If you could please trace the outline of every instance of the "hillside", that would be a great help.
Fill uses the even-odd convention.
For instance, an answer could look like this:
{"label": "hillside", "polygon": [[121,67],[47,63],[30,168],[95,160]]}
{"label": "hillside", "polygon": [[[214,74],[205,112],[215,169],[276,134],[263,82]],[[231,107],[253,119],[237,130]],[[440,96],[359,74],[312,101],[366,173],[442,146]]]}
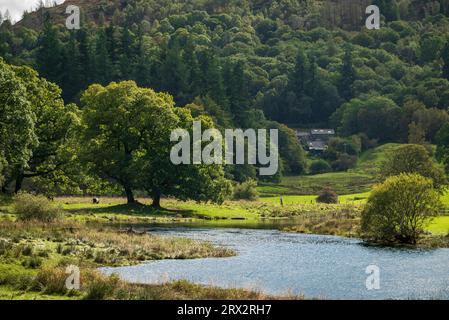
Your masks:
{"label": "hillside", "polygon": [[[169,93],[173,98],[176,106],[188,108],[194,116],[209,115],[219,128],[276,128],[281,131],[280,148],[284,175],[298,175],[306,172],[305,157],[293,132],[288,127],[314,127],[335,128],[340,139],[326,159],[334,171],[345,171],[354,167],[359,154],[377,145],[413,142],[434,144],[437,132],[449,119],[449,18],[448,1],[376,1],[383,15],[381,30],[366,30],[364,21],[366,1],[309,1],[165,0],[101,1],[71,0],[62,5],[29,14],[14,27],[4,22],[0,27],[0,55],[8,64],[32,66],[43,77],[59,85],[65,102],[81,105],[81,96],[90,85],[133,80],[138,86]],[[81,6],[82,22],[80,30],[68,31],[63,24],[65,18],[64,9],[68,3]],[[255,170],[250,166],[230,169],[229,176],[239,182],[255,175]]]}
{"label": "hillside", "polygon": [[[72,5],[78,6],[82,13],[84,21],[95,24],[99,23],[100,12],[110,13],[109,11],[102,8],[111,7],[121,10],[125,7],[121,5],[126,1],[118,0],[107,1],[101,0],[65,0],[62,4],[49,8],[41,8],[34,12],[31,12],[25,15],[22,20],[21,20],[15,24],[15,28],[19,29],[23,27],[35,30],[42,30],[47,14],[51,17],[52,22],[60,25],[64,25],[67,17],[66,10],[67,6]],[[109,13],[104,16],[106,22],[109,22],[112,17]]]}
{"label": "hillside", "polygon": [[[309,29],[319,26],[330,28],[338,27],[348,30],[359,30],[364,25],[365,11],[366,7],[373,3],[381,6],[387,16],[401,14],[403,19],[416,20],[441,13],[445,14],[449,13],[449,3],[443,0],[437,1],[425,1],[421,0],[405,1],[399,1],[393,5],[385,5],[385,1],[355,0],[312,0],[287,2],[278,0],[272,1],[249,0],[243,1],[243,5],[239,6],[242,1],[202,1],[176,0],[171,2],[172,6],[167,10],[166,1],[158,1],[148,10],[142,9],[142,18],[150,22],[159,21],[172,15],[180,14],[194,10],[203,10],[210,14],[228,14],[240,11],[239,7],[249,10],[254,14],[267,14],[280,19],[295,29]],[[64,3],[51,8],[42,8],[34,12],[28,13],[16,26],[38,30],[42,29],[45,15],[49,14],[55,24],[63,24],[66,16],[65,10],[68,5],[75,5],[81,8],[84,21],[95,24],[110,23],[116,10],[121,11],[134,7],[144,7],[145,1],[139,0],[66,0]]]}
{"label": "hillside", "polygon": [[[320,15],[320,23],[328,26],[332,25],[351,28],[357,23],[361,22],[361,17],[369,0],[351,0],[341,1],[337,0],[321,1],[299,1],[288,4],[281,1],[252,1],[245,1],[244,7],[256,14],[263,12],[267,13],[271,10],[278,17],[295,28],[303,27],[310,28],[315,22],[316,16]],[[139,7],[143,2],[139,0],[114,0],[110,1],[100,0],[66,0],[64,3],[50,8],[42,8],[25,16],[23,20],[17,23],[17,27],[24,27],[40,31],[44,25],[45,15],[49,15],[55,24],[63,24],[66,16],[65,10],[68,5],[75,5],[80,7],[85,22],[94,24],[111,23],[116,10],[122,11],[130,7]],[[210,14],[232,13],[236,11],[237,1],[196,1],[176,0],[171,2],[174,6],[169,10],[164,10],[164,1],[160,1],[148,12],[144,12],[144,19],[150,22],[167,18],[172,15],[179,14],[193,10],[203,10]]]}
{"label": "hillside", "polygon": [[326,186],[330,186],[340,195],[346,195],[363,193],[369,191],[378,180],[381,168],[388,156],[398,148],[401,144],[385,144],[365,152],[361,155],[355,167],[347,172],[335,172],[315,175],[301,176],[285,176],[280,184],[264,184],[258,189],[264,197],[270,196],[303,195],[316,195]]}

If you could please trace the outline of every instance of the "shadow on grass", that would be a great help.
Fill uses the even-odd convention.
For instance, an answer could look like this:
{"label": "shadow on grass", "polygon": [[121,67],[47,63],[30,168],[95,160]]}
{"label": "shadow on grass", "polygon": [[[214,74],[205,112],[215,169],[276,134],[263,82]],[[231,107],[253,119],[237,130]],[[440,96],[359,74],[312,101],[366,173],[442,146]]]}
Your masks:
{"label": "shadow on grass", "polygon": [[119,214],[124,215],[147,216],[170,216],[195,217],[194,211],[190,210],[180,210],[161,208],[157,208],[147,205],[139,203],[135,203],[133,204],[125,204],[115,205],[104,207],[95,207],[89,208],[89,207],[73,209],[67,209],[67,212],[81,214],[79,213],[98,214]]}

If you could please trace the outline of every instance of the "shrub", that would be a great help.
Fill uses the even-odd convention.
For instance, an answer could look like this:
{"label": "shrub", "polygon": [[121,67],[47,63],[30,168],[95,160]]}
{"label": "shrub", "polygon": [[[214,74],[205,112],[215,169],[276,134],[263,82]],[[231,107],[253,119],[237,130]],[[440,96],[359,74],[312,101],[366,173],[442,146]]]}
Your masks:
{"label": "shrub", "polygon": [[328,172],[332,171],[332,169],[328,162],[322,159],[314,161],[313,161],[310,166],[309,170],[311,174],[319,174]]}
{"label": "shrub", "polygon": [[60,206],[57,206],[51,202],[45,197],[41,195],[34,195],[26,193],[20,193],[14,198],[13,212],[17,215],[18,219],[23,221],[36,220],[44,222],[51,222],[61,217],[62,215],[62,210]]}
{"label": "shrub", "polygon": [[236,200],[248,200],[252,201],[256,200],[259,196],[259,194],[257,190],[257,181],[251,179],[244,182],[235,186],[233,195],[233,199]]}
{"label": "shrub", "polygon": [[441,204],[439,194],[434,188],[432,180],[416,174],[403,174],[388,178],[385,182],[379,185],[375,186],[362,213],[362,222],[361,230],[365,237],[378,241],[385,242],[396,242],[412,244],[416,243],[426,224],[437,214]]}
{"label": "shrub", "polygon": [[336,160],[332,162],[332,168],[336,171],[346,171],[350,169],[355,167],[357,163],[357,156],[354,156],[342,153],[339,153]]}
{"label": "shrub", "polygon": [[337,193],[331,188],[329,187],[325,187],[320,193],[317,198],[317,202],[320,203],[331,204],[335,204],[339,202]]}

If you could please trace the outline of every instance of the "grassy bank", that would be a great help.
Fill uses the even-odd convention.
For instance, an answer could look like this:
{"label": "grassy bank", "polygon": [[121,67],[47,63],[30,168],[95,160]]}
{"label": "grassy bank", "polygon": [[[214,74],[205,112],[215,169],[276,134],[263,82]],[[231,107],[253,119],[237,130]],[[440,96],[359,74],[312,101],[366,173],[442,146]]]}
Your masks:
{"label": "grassy bank", "polygon": [[[94,270],[101,266],[127,266],[150,260],[169,259],[186,259],[210,257],[228,257],[236,254],[231,250],[208,243],[188,239],[157,236],[137,231],[140,224],[157,223],[179,224],[184,222],[201,221],[239,223],[244,227],[264,221],[294,221],[293,225],[279,227],[282,231],[357,237],[359,233],[361,202],[367,193],[340,197],[341,203],[336,205],[316,204],[311,196],[294,196],[284,199],[285,205],[281,206],[274,198],[251,202],[228,202],[222,206],[181,202],[174,200],[163,200],[164,210],[155,210],[147,205],[151,200],[140,199],[141,204],[126,205],[123,198],[101,198],[102,204],[94,205],[86,198],[61,198],[55,200],[64,206],[65,218],[54,223],[28,222],[18,221],[11,210],[11,202],[5,201],[0,208],[0,299],[262,299],[271,298],[259,292],[236,289],[226,289],[200,286],[183,281],[154,285],[141,285],[126,283],[115,277],[107,277]],[[428,227],[429,232],[418,244],[422,247],[449,247],[449,217],[443,216],[435,219]],[[63,283],[66,278],[65,269],[69,265],[76,265],[82,270],[82,287],[80,291],[67,291]],[[303,298],[286,296],[282,298]]]}
{"label": "grassy bank", "polygon": [[[272,221],[294,219],[295,227],[289,226],[287,230],[308,233],[353,236],[357,234],[361,210],[369,195],[369,192],[339,196],[340,203],[335,205],[321,204],[315,202],[316,196],[283,196],[284,207],[280,205],[280,197],[261,198],[256,202],[244,201],[229,201],[222,205],[206,204],[200,204],[193,202],[183,202],[171,199],[163,199],[162,204],[164,209],[156,210],[149,206],[151,199],[139,199],[140,204],[132,205],[127,205],[125,198],[102,198],[100,204],[92,204],[91,199],[75,197],[56,199],[56,202],[63,205],[66,213],[66,221],[75,223],[106,224],[122,227],[143,224],[187,224],[203,223],[212,227],[217,226],[247,227],[256,228],[260,225]],[[436,235],[445,235],[449,233],[449,216],[439,216],[434,219],[426,230]],[[14,220],[14,216],[9,213],[9,207],[5,205],[1,208],[0,220]],[[442,201],[449,205],[449,194],[445,194]]]}
{"label": "grassy bank", "polygon": [[[160,210],[156,211],[144,204],[126,205],[121,198],[103,198],[101,204],[93,206],[87,198],[58,198],[55,203],[64,205],[64,218],[48,223],[36,221],[21,221],[13,213],[11,198],[3,198],[0,204],[0,299],[36,300],[69,299],[231,299],[302,299],[302,296],[290,296],[274,297],[265,295],[261,292],[242,289],[226,289],[215,287],[198,285],[183,281],[146,285],[127,283],[114,276],[105,276],[96,271],[97,267],[112,266],[128,266],[152,260],[169,259],[219,258],[232,256],[236,253],[228,248],[213,245],[208,242],[176,237],[156,236],[129,226],[155,221],[172,222],[206,218],[203,211],[197,212],[192,204],[184,203],[182,208]],[[81,290],[68,290],[64,284],[68,276],[65,271],[68,265],[78,266],[81,272]],[[236,217],[232,206],[224,206],[214,214],[222,220],[224,215],[231,219]],[[248,213],[248,217],[256,217],[243,203],[239,215]],[[169,200],[166,204],[178,204]]]}
{"label": "grassy bank", "polygon": [[[0,299],[260,299],[271,298],[259,292],[236,289],[225,289],[195,285],[184,281],[154,285],[139,285],[127,283],[113,276],[109,277],[100,274],[94,270],[100,266],[122,266],[136,264],[144,261],[160,259],[187,259],[209,257],[227,257],[235,254],[232,250],[207,243],[188,239],[157,236],[127,230],[123,231],[113,228],[90,225],[75,221],[59,221],[51,223],[10,221],[4,219],[0,224]],[[65,268],[69,265],[79,266],[81,273],[81,291],[68,291],[65,286],[66,275]]]}
{"label": "grassy bank", "polygon": [[0,289],[0,299],[5,300],[122,300],[203,300],[207,299],[232,300],[254,300],[277,299],[303,299],[303,296],[269,296],[261,292],[242,289],[224,289],[219,287],[198,285],[185,281],[177,281],[160,284],[139,284],[127,283],[114,275],[106,276],[91,268],[81,268],[80,290],[68,290],[65,285],[67,275],[64,267],[44,268],[39,270],[34,274],[27,275],[25,270],[14,270],[15,274],[10,271],[15,265],[0,264],[0,268],[8,268],[8,280],[1,280]]}
{"label": "grassy bank", "polygon": [[[280,196],[274,197],[263,197],[256,201],[228,201],[221,205],[177,201],[173,199],[162,199],[163,209],[156,210],[149,206],[151,199],[139,198],[139,204],[127,205],[125,198],[101,198],[101,204],[92,204],[91,198],[73,197],[59,198],[54,201],[64,206],[65,213],[65,220],[74,223],[108,224],[123,227],[142,224],[204,224],[204,226],[243,227],[257,228],[261,224],[294,218],[295,227],[289,226],[290,231],[296,230],[300,232],[339,235],[354,235],[358,227],[361,209],[369,196],[369,192],[345,195],[339,197],[340,204],[330,205],[316,203],[316,196],[308,195],[301,196],[297,195],[287,196],[282,196],[284,205],[280,205]],[[449,233],[449,217],[445,215],[435,218],[426,230],[436,235],[444,235]],[[0,208],[0,220],[12,221],[16,218],[11,213],[10,203],[4,203]],[[444,203],[449,207],[449,192],[442,197]]]}

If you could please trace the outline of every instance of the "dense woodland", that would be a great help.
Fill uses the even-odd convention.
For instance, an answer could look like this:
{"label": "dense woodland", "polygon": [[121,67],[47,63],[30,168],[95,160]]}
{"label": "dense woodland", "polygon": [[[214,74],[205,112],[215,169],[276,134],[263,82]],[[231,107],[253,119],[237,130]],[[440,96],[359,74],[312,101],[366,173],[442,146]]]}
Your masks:
{"label": "dense woodland", "polygon": [[[390,1],[376,0],[382,14],[381,30],[366,30],[364,9],[368,1],[208,0],[187,1],[182,0],[69,1],[82,7],[81,29],[71,31],[65,28],[64,6],[41,8],[36,12],[24,14],[24,19],[15,25],[2,18],[0,29],[0,56],[10,65],[26,65],[36,70],[40,76],[62,88],[60,100],[55,86],[53,103],[57,102],[65,112],[76,114],[87,105],[82,98],[89,86],[96,83],[105,86],[114,81],[134,80],[140,88],[150,88],[157,92],[166,92],[173,96],[174,106],[190,111],[193,117],[210,116],[218,128],[280,128],[280,151],[283,162],[282,174],[301,174],[306,172],[305,155],[291,128],[333,127],[341,138],[334,139],[324,158],[331,163],[334,170],[348,170],[360,152],[381,143],[393,142],[425,144],[436,143],[437,134],[449,119],[449,1],[397,0]],[[225,168],[227,177],[239,181],[257,177],[254,167]],[[42,164],[37,164],[42,176],[49,177],[60,167],[53,164],[50,170],[42,170]],[[9,174],[11,182],[24,173]]]}

